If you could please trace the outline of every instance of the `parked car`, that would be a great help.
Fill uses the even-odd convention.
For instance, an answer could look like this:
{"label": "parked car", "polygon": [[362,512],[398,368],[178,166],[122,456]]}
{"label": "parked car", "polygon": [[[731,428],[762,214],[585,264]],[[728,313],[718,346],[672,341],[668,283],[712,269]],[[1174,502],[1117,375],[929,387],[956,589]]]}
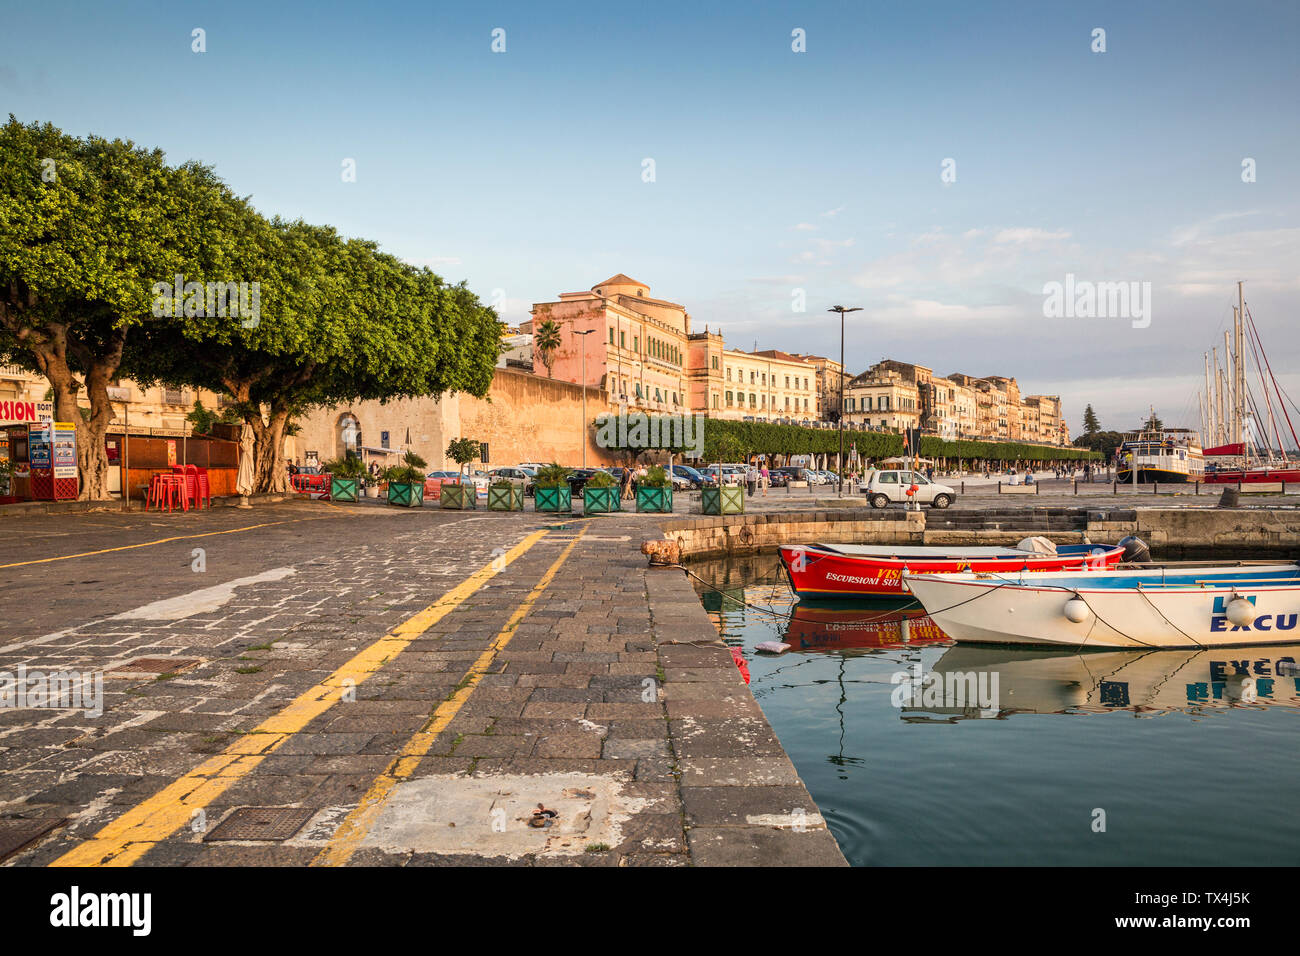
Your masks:
{"label": "parked car", "polygon": [[571,496],[575,498],[582,497],[584,487],[588,479],[598,472],[606,469],[588,468],[579,468],[573,470],[567,479],[571,492]]}
{"label": "parked car", "polygon": [[772,488],[787,487],[789,480],[789,476],[787,472],[780,468],[769,468],[769,481]]}
{"label": "parked car", "polygon": [[438,470],[427,473],[425,481],[424,492],[424,499],[439,500],[441,496],[441,490],[444,484],[459,484],[462,476],[460,472],[448,470]]}
{"label": "parked car", "polygon": [[711,485],[713,481],[698,470],[690,466],[678,464],[672,465],[674,488],[682,490],[698,490],[707,485]]}
{"label": "parked car", "polygon": [[775,470],[781,474],[783,483],[788,485],[791,481],[798,482],[807,482],[812,483],[807,469],[800,466],[784,466]]}
{"label": "parked car", "polygon": [[534,496],[535,490],[536,470],[524,466],[494,468],[486,474],[491,481],[507,480],[523,489],[524,496]]}
{"label": "parked car", "polygon": [[[955,500],[957,493],[953,488],[931,481],[920,473],[904,470],[871,471],[864,488],[868,502],[875,508],[883,508],[892,502],[918,501],[939,509],[947,508]],[[906,491],[914,485],[916,489],[914,497],[908,496]]]}

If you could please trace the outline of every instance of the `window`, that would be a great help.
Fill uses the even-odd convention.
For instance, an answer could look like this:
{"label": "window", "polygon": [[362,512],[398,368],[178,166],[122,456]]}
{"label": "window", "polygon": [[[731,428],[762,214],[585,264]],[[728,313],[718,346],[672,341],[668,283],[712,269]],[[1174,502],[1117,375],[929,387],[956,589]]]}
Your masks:
{"label": "window", "polygon": [[163,400],[164,404],[177,405],[185,404],[184,396],[181,390],[169,389],[163,389]]}
{"label": "window", "polygon": [[882,484],[898,484],[898,473],[893,471],[880,472],[879,483]]}
{"label": "window", "polygon": [[732,381],[732,371],[731,367],[727,367],[726,372],[726,378],[728,382]]}
{"label": "window", "polygon": [[754,384],[756,379],[755,371],[751,370],[750,373],[750,384]]}
{"label": "window", "polygon": [[633,340],[633,351],[639,353],[639,337],[634,335]]}
{"label": "window", "polygon": [[719,370],[720,368],[719,360],[717,356],[711,356],[711,368],[714,370]]}
{"label": "window", "polygon": [[806,412],[809,408],[809,399],[804,397],[803,403],[803,407]]}
{"label": "window", "polygon": [[726,391],[725,396],[726,405],[730,408],[733,404],[733,391]]}
{"label": "window", "polygon": [[609,327],[609,342],[611,345],[615,344],[615,331],[613,327]]}
{"label": "window", "polygon": [[785,386],[787,389],[790,388],[790,376],[786,375],[788,376],[785,376]]}
{"label": "window", "polygon": [[619,332],[619,348],[625,348],[626,346],[625,332],[621,330]]}
{"label": "window", "polygon": [[712,395],[712,406],[715,410],[719,408],[719,397],[716,393]]}

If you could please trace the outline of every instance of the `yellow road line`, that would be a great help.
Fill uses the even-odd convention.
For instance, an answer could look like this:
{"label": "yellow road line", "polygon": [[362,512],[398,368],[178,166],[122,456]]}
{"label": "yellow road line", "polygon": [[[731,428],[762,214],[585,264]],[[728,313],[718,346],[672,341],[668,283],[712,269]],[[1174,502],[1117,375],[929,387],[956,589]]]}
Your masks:
{"label": "yellow road line", "polygon": [[480,569],[436,601],[368,646],[326,678],[218,754],[102,828],[95,835],[53,861],[52,866],[130,866],[157,843],[191,822],[194,811],[208,805],[311,721],[335,705],[346,690],[362,683],[404,650],[418,636],[478,591],[485,583],[547,535],[546,529],[531,533],[502,556]]}
{"label": "yellow road line", "polygon": [[344,866],[355,853],[397,784],[411,776],[422,758],[428,753],[437,737],[449,725],[473,692],[499,653],[508,645],[519,624],[551,582],[585,532],[585,526],[568,545],[516,609],[500,632],[471,666],[455,692],[438,706],[425,726],[411,737],[400,753],[374,782],[355,809],[348,814],[326,846],[311,862],[311,866]]}
{"label": "yellow road line", "polygon": [[129,545],[73,554],[0,565],[1,569],[55,562],[152,546],[179,541],[235,533],[283,524],[314,520],[322,520],[322,517],[312,517],[270,522],[226,530],[177,536]]}

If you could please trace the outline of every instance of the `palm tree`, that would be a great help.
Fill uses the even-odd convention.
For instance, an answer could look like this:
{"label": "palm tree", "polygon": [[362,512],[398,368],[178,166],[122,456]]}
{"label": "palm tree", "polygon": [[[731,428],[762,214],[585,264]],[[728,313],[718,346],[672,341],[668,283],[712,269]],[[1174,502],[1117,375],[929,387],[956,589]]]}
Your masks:
{"label": "palm tree", "polygon": [[548,378],[552,377],[555,350],[559,348],[562,343],[561,331],[557,323],[551,319],[547,319],[538,326],[534,336],[534,343],[548,372]]}

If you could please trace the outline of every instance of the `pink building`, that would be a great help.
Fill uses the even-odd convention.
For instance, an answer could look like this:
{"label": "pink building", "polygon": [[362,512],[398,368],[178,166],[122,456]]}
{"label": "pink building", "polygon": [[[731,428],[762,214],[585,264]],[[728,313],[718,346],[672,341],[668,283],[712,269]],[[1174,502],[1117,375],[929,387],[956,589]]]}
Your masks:
{"label": "pink building", "polygon": [[[531,311],[535,373],[549,374],[557,379],[582,384],[584,352],[586,386],[602,391],[608,403],[661,412],[686,412],[692,410],[688,387],[689,315],[681,305],[649,296],[649,286],[620,273],[586,291],[560,294],[558,301],[535,303]],[[538,347],[539,330],[549,320],[559,328],[561,343],[548,357]]]}

